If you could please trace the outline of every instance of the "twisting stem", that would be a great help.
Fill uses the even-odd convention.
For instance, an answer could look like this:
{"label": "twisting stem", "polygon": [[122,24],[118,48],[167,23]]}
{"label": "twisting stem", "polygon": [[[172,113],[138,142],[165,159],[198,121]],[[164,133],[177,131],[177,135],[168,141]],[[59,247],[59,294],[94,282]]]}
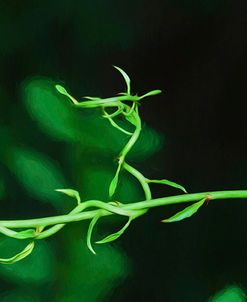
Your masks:
{"label": "twisting stem", "polygon": [[136,169],[131,166],[125,162],[124,161],[123,168],[131,174],[138,180],[142,187],[145,194],[146,201],[152,199],[152,196],[150,188],[148,183],[142,173],[141,173]]}
{"label": "twisting stem", "polygon": [[[132,113],[129,115],[125,115],[127,120],[133,124],[134,124],[135,128],[134,132],[131,136],[131,137],[127,143],[123,148],[118,157],[118,166],[115,174],[110,184],[109,189],[109,195],[110,197],[114,194],[118,184],[118,180],[119,174],[125,162],[125,159],[127,155],[134,145],[138,139],[141,131],[141,120],[138,113],[138,107],[136,103],[134,107],[127,106],[129,105],[124,104],[125,112],[125,114]],[[121,130],[123,129],[118,129]]]}
{"label": "twisting stem", "polygon": [[[125,161],[126,157],[137,141],[140,135],[142,129],[142,125],[138,110],[138,102],[144,98],[158,94],[162,91],[154,90],[140,96],[130,94],[130,78],[121,68],[114,66],[122,75],[126,83],[127,91],[118,96],[103,99],[96,97],[86,97],[86,101],[79,102],[72,96],[60,85],[56,85],[56,89],[62,94],[69,98],[76,107],[83,108],[101,108],[104,114],[103,116],[108,119],[112,126],[126,134],[131,136],[119,154],[118,159],[118,166],[114,177],[109,188],[109,196],[112,197],[118,185],[118,179],[121,169],[123,168],[137,179],[142,187],[145,195],[145,200],[128,204],[124,204],[114,201],[109,203],[97,200],[92,200],[81,202],[79,192],[71,189],[59,189],[57,190],[77,200],[78,204],[71,212],[65,215],[23,220],[4,220],[0,221],[0,233],[18,239],[30,239],[34,240],[47,238],[62,229],[67,223],[85,220],[91,220],[88,231],[87,238],[87,244],[90,250],[95,254],[91,241],[91,237],[93,229],[100,217],[114,215],[120,215],[128,217],[128,221],[122,229],[116,233],[110,235],[98,242],[99,243],[110,242],[120,237],[128,227],[132,220],[144,214],[151,208],[173,204],[197,202],[187,207],[170,218],[162,221],[165,222],[172,222],[187,218],[194,214],[207,200],[226,199],[236,199],[238,198],[247,199],[247,190],[225,191],[207,192],[188,194],[152,199],[149,183],[158,183],[168,185],[187,192],[184,187],[180,185],[165,179],[159,180],[150,180],[144,177],[142,173],[130,165]],[[14,256],[6,259],[0,258],[0,263],[10,264],[18,261],[26,257],[32,252],[34,245],[33,240],[25,249]],[[134,132],[132,133],[119,126],[113,119],[121,115],[130,125],[134,126]],[[116,110],[111,114],[107,112],[107,108]],[[28,229],[16,232],[10,229],[20,229]],[[130,107],[129,103],[132,103]],[[51,228],[45,229],[47,227]]]}
{"label": "twisting stem", "polygon": [[[43,239],[49,237],[54,234],[61,230],[66,224],[59,224],[55,225],[50,228],[49,229],[42,232],[35,237],[35,239]],[[83,203],[82,205],[81,203],[75,207],[68,215],[71,215],[76,214],[82,212],[85,208],[85,204]],[[43,228],[45,227],[44,225]]]}
{"label": "twisting stem", "polygon": [[134,132],[130,139],[129,140],[120,153],[119,158],[120,159],[124,162],[126,156],[132,148],[138,139],[140,135],[141,130],[142,130],[140,117],[139,116],[137,112],[133,111],[132,115],[136,122],[135,127],[136,127]]}
{"label": "twisting stem", "polygon": [[[237,190],[233,191],[220,191],[206,192],[187,194],[172,196],[137,202],[132,203],[123,205],[122,204],[117,207],[111,206],[118,209],[118,213],[128,213],[130,214],[125,216],[134,216],[135,212],[136,211],[174,204],[188,203],[204,199],[209,200],[234,199],[247,199],[247,190]],[[98,215],[100,210],[100,216],[107,216],[115,214],[117,212],[110,212],[107,210],[103,210],[101,208],[98,210],[85,211],[78,214],[68,215],[64,215],[41,218],[22,220],[4,220],[0,221],[0,225],[9,228],[28,228],[32,227],[53,225],[92,219],[93,217]],[[93,201],[98,203],[98,205],[102,205],[103,202],[97,201]]]}

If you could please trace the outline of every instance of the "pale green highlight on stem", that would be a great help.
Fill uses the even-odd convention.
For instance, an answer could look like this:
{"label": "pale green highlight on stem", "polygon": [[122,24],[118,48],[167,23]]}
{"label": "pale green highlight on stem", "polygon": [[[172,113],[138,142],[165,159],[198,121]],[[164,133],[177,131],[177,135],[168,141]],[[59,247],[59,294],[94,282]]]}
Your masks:
{"label": "pale green highlight on stem", "polygon": [[98,215],[101,210],[101,216],[107,216],[115,214],[126,216],[130,217],[135,215],[136,211],[154,208],[157,207],[183,203],[188,203],[193,202],[204,199],[206,200],[239,199],[247,199],[247,190],[236,190],[234,191],[218,191],[206,192],[187,194],[172,196],[137,202],[126,204],[121,204],[115,207],[117,211],[102,210],[101,206],[105,202],[97,201],[86,201],[85,204],[90,203],[90,207],[92,206],[92,202],[96,202],[100,210],[91,210],[80,212],[82,213],[67,215],[63,215],[41,218],[21,220],[4,220],[0,221],[0,226],[4,226],[8,228],[34,228],[38,226],[47,226],[62,223],[76,222],[84,220],[89,220]]}
{"label": "pale green highlight on stem", "polygon": [[152,198],[152,194],[147,180],[143,175],[143,174],[136,169],[131,166],[125,162],[123,165],[123,168],[131,174],[138,180],[142,187],[145,194],[145,199],[147,200],[151,200]]}

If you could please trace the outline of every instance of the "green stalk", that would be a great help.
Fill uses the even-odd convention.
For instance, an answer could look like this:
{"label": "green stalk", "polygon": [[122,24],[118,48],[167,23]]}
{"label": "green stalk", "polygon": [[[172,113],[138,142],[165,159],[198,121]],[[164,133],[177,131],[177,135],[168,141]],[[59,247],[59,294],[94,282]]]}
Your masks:
{"label": "green stalk", "polygon": [[129,101],[137,102],[139,99],[139,97],[137,96],[128,95],[126,96],[119,96],[103,99],[95,100],[85,101],[75,104],[76,107],[87,108],[96,108],[100,106],[109,107],[117,106],[115,107],[117,107],[122,103],[120,102]]}
{"label": "green stalk", "polygon": [[[33,227],[44,226],[67,223],[91,219],[99,214],[99,210],[102,217],[103,216],[107,216],[115,214],[124,214],[128,217],[127,212],[131,216],[137,211],[162,206],[174,204],[184,203],[188,203],[200,200],[205,198],[207,200],[235,199],[247,199],[247,190],[237,190],[233,191],[220,191],[206,192],[187,194],[180,195],[160,198],[149,200],[123,205],[117,206],[119,207],[111,206],[118,211],[110,212],[107,210],[101,210],[103,209],[87,211],[78,214],[68,215],[64,215],[41,218],[21,220],[4,220],[0,221],[0,225],[9,228],[28,228]],[[103,202],[97,201],[92,202],[101,206]],[[88,201],[84,203],[91,203],[91,201]]]}
{"label": "green stalk", "polygon": [[146,200],[151,200],[152,198],[152,194],[148,183],[142,173],[141,173],[136,169],[131,166],[125,162],[124,161],[123,168],[131,174],[138,180],[142,187],[145,195]]}
{"label": "green stalk", "polygon": [[229,191],[225,190],[227,191],[218,191],[206,192],[187,194],[172,196],[154,199],[147,201],[142,201],[135,203],[129,204],[123,207],[124,209],[133,210],[137,210],[146,208],[150,208],[168,205],[175,204],[192,202],[200,200],[204,198],[207,200],[211,200],[232,199],[247,199],[247,190],[233,190]]}
{"label": "green stalk", "polygon": [[135,130],[133,134],[129,140],[120,153],[119,158],[123,163],[125,159],[125,158],[134,145],[138,139],[140,135],[142,129],[141,122],[138,112],[133,111],[132,113],[136,123],[135,124]]}
{"label": "green stalk", "polygon": [[[142,129],[142,125],[138,110],[138,102],[144,98],[159,94],[161,90],[153,90],[139,97],[131,95],[130,91],[130,78],[121,68],[114,66],[122,75],[126,83],[127,91],[121,95],[104,99],[93,97],[86,97],[87,101],[79,102],[73,97],[60,85],[56,85],[56,89],[71,100],[76,107],[85,108],[99,108],[103,109],[104,117],[108,119],[112,126],[123,132],[131,137],[123,148],[118,157],[118,166],[114,177],[111,182],[109,189],[109,196],[112,197],[118,185],[118,179],[122,168],[135,177],[141,185],[145,195],[145,200],[128,204],[124,204],[114,201],[109,203],[97,200],[89,200],[82,203],[78,192],[71,189],[59,189],[56,190],[76,199],[78,204],[71,212],[65,215],[22,220],[4,220],[0,221],[0,233],[18,239],[30,239],[34,240],[47,238],[60,230],[68,223],[85,220],[91,220],[88,231],[87,238],[87,244],[90,250],[95,254],[91,242],[91,237],[93,229],[100,217],[114,215],[128,216],[129,220],[121,230],[116,233],[109,235],[98,243],[110,242],[116,239],[123,234],[130,224],[132,220],[144,214],[151,208],[174,204],[187,203],[194,203],[162,222],[172,222],[191,217],[203,205],[205,201],[227,199],[247,199],[247,190],[223,191],[205,192],[179,195],[153,199],[150,188],[149,183],[158,183],[168,185],[178,189],[182,189],[186,193],[184,187],[174,182],[169,181],[165,179],[159,180],[150,180],[143,176],[143,174],[133,167],[126,163],[125,159],[138,139]],[[14,263],[24,258],[30,254],[34,246],[33,240],[25,249],[14,256],[6,259],[0,259],[2,263]],[[113,119],[120,115],[135,128],[133,134],[127,131],[118,125]],[[116,111],[110,114],[106,112],[106,108],[116,108]],[[10,229],[26,229],[28,230],[17,232]],[[127,102],[132,102],[131,107]]]}

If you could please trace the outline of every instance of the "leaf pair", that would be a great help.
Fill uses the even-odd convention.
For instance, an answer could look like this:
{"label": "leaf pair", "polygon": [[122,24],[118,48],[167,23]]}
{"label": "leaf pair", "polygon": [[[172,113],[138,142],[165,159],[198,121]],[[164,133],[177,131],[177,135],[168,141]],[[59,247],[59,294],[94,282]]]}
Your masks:
{"label": "leaf pair", "polygon": [[17,232],[7,228],[3,226],[0,226],[0,233],[1,233],[9,237],[17,239],[25,239],[34,238],[36,234],[35,230],[33,229],[28,229],[23,231]]}
{"label": "leaf pair", "polygon": [[[120,68],[116,66],[112,66],[120,72],[124,79],[127,87],[126,94],[129,95],[131,94],[131,89],[130,84],[131,82],[129,77],[125,71],[124,71]],[[161,93],[163,91],[159,90],[153,90],[147,93],[142,96],[139,97],[140,100],[147,97],[156,95]]]}
{"label": "leaf pair", "polygon": [[97,244],[101,244],[108,243],[114,241],[120,237],[125,231],[129,226],[132,220],[132,219],[130,216],[127,222],[119,231],[109,235],[102,239],[103,240],[96,241]]}
{"label": "leaf pair", "polygon": [[[131,222],[134,218],[130,217],[129,218],[127,222],[119,231],[114,233],[107,236],[101,240],[95,242],[95,243],[100,244],[102,244],[112,242],[119,238],[125,231],[129,226]],[[91,240],[93,229],[101,216],[100,215],[96,215],[90,222],[87,234],[87,245],[90,251],[94,254],[96,254],[96,253],[92,246]]]}

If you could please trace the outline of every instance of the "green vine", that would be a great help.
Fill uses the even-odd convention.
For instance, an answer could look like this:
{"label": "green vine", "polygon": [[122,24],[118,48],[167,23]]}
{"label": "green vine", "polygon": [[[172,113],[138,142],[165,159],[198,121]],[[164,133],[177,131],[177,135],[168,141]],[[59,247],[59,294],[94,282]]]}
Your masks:
{"label": "green vine", "polygon": [[[129,140],[117,156],[118,161],[115,174],[109,185],[109,198],[110,202],[106,202],[95,200],[82,201],[78,191],[71,189],[57,189],[56,191],[67,195],[75,199],[77,204],[73,210],[66,215],[23,220],[5,220],[0,221],[0,233],[18,240],[29,239],[30,243],[20,252],[10,258],[0,258],[0,263],[7,264],[11,264],[21,260],[29,255],[33,250],[37,241],[51,236],[58,232],[67,224],[71,222],[86,220],[91,220],[88,228],[87,237],[87,245],[91,252],[95,254],[91,239],[93,230],[99,219],[105,216],[116,215],[127,216],[127,223],[117,232],[112,234],[94,243],[101,244],[111,242],[115,240],[121,236],[129,226],[133,220],[145,214],[150,208],[174,204],[195,202],[188,206],[171,217],[161,221],[166,223],[180,221],[193,215],[201,208],[206,201],[220,199],[226,199],[247,198],[247,190],[225,191],[207,192],[188,194],[184,187],[167,179],[157,180],[148,179],[139,171],[127,162],[127,158],[128,154],[139,138],[142,128],[141,120],[138,109],[141,101],[145,98],[159,94],[161,90],[153,90],[141,96],[131,94],[130,78],[120,67],[113,66],[120,72],[124,79],[126,84],[126,91],[121,93],[116,96],[104,99],[96,97],[85,97],[83,101],[79,102],[65,90],[65,88],[59,85],[55,86],[56,90],[71,100],[73,106],[84,109],[91,108],[101,108],[103,115],[109,122],[114,127],[128,136]],[[137,179],[141,186],[145,195],[145,200],[126,204],[114,201],[114,195],[118,187],[120,174],[123,169]],[[150,185],[153,183],[162,184],[170,186],[183,191],[183,194],[174,196],[152,199],[152,195]],[[118,123],[120,117],[126,120],[133,129],[132,133],[120,126]],[[16,231],[13,229],[22,229],[22,231]]]}

